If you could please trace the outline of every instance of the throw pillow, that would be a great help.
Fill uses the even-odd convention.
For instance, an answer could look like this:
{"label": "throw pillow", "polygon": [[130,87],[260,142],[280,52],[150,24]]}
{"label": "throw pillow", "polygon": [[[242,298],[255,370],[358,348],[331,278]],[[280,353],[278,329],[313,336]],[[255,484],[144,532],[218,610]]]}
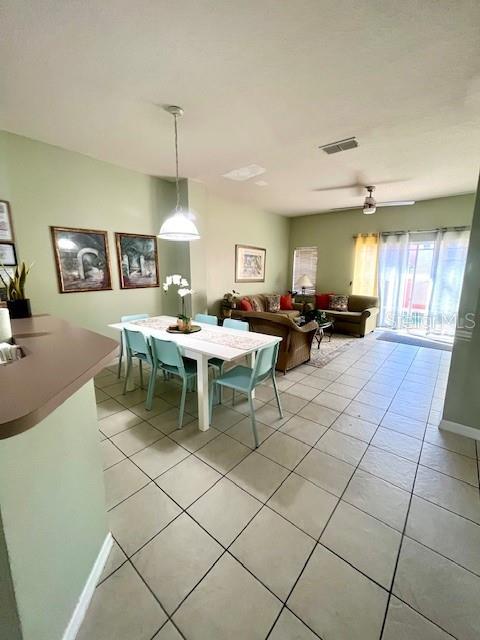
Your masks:
{"label": "throw pillow", "polygon": [[329,307],[330,297],[331,295],[335,295],[334,292],[315,294],[315,308],[318,309],[328,309]]}
{"label": "throw pillow", "polygon": [[250,300],[252,307],[253,307],[253,311],[258,312],[263,312],[265,311],[262,300],[260,296],[253,296]]}
{"label": "throw pillow", "polygon": [[266,303],[267,311],[270,312],[275,313],[279,311],[280,311],[280,295],[267,295],[266,298]]}
{"label": "throw pillow", "polygon": [[247,298],[242,298],[240,301],[240,310],[248,312],[252,312],[253,310],[252,304],[251,304],[249,299]]}
{"label": "throw pillow", "polygon": [[284,295],[280,296],[280,309],[283,310],[294,310],[292,297],[291,294],[286,294],[288,295]]}
{"label": "throw pillow", "polygon": [[348,296],[342,295],[329,295],[329,309],[337,311],[348,311]]}

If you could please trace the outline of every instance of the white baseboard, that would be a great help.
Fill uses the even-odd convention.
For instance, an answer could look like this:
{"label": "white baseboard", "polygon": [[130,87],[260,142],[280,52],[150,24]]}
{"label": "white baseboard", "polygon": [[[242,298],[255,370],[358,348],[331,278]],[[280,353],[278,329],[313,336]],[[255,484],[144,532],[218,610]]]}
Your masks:
{"label": "white baseboard", "polygon": [[450,432],[467,437],[477,440],[480,440],[480,429],[478,429],[464,425],[454,422],[448,420],[442,419],[440,423],[438,428],[442,430]]}
{"label": "white baseboard", "polygon": [[63,635],[63,640],[75,640],[89,605],[94,593],[95,588],[103,570],[105,564],[107,560],[113,544],[113,538],[109,531],[104,541],[80,596],[69,623]]}

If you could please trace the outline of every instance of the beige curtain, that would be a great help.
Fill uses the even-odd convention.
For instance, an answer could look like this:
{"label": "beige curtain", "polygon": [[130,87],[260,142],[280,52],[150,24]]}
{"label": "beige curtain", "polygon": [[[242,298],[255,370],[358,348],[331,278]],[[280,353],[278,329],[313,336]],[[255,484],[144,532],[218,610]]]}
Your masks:
{"label": "beige curtain", "polygon": [[373,234],[369,235],[360,235],[355,238],[355,254],[352,293],[359,295],[377,295],[377,270],[378,248],[378,234]]}

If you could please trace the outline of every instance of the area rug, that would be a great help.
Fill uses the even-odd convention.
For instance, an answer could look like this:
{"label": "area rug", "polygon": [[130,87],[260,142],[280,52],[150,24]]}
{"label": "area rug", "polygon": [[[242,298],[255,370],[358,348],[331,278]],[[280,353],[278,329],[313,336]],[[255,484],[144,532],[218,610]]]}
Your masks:
{"label": "area rug", "polygon": [[337,333],[332,335],[331,340],[329,340],[328,336],[324,336],[320,345],[320,349],[317,349],[317,343],[314,339],[311,350],[311,358],[308,364],[319,368],[324,366],[336,357],[347,350],[356,341],[361,340],[359,338],[343,334]]}
{"label": "area rug", "polygon": [[380,340],[415,346],[447,351],[452,351],[452,345],[450,344],[422,338],[415,337],[397,333],[392,331],[386,331],[377,336],[377,340]]}

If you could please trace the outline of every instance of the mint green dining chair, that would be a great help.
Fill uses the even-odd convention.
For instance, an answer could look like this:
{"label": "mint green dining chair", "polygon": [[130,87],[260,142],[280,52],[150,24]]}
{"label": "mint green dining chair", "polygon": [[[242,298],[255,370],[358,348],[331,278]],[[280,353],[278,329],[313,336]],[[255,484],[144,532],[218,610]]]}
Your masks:
{"label": "mint green dining chair", "polygon": [[[223,323],[223,328],[229,328],[244,331],[249,331],[249,327],[248,323],[240,320],[226,318]],[[219,358],[214,357],[214,358],[209,359],[209,364],[213,366],[217,371],[219,375],[222,375],[225,361]],[[221,404],[223,399],[222,394],[222,389],[220,386],[219,393],[219,401]]]}
{"label": "mint green dining chair", "polygon": [[275,375],[275,367],[278,355],[279,343],[274,345],[263,348],[257,351],[255,364],[253,368],[239,365],[229,370],[221,376],[213,379],[212,388],[210,395],[210,420],[212,416],[214,391],[219,387],[225,387],[247,395],[249,403],[251,423],[256,449],[259,445],[254,406],[252,395],[253,390],[261,383],[269,378],[272,380],[279,412],[281,419],[283,415]]}
{"label": "mint green dining chair", "polygon": [[[123,389],[123,395],[125,395],[127,386],[128,378],[131,370],[133,357],[139,359],[140,369],[140,385],[143,389],[143,380],[142,363],[145,362],[152,366],[152,359],[150,347],[144,334],[140,331],[136,331],[128,329],[123,329],[127,362],[126,372]],[[150,379],[153,377],[150,374]]]}
{"label": "mint green dining chair", "polygon": [[186,398],[186,394],[191,382],[195,381],[197,374],[197,365],[196,361],[182,357],[181,353],[177,344],[171,341],[150,337],[150,346],[152,358],[152,373],[150,377],[146,403],[146,409],[150,410],[152,405],[157,371],[160,369],[169,374],[179,377],[182,381],[182,390],[179,415],[179,428],[182,428]]}
{"label": "mint green dining chair", "polygon": [[196,314],[194,317],[194,321],[206,324],[218,325],[218,320],[216,316],[209,315],[205,314]]}
{"label": "mint green dining chair", "polygon": [[[149,314],[134,314],[132,315],[125,315],[120,318],[121,323],[126,323],[149,318]],[[117,372],[117,378],[120,379],[121,375],[121,369],[123,354],[123,331],[121,331],[120,336],[120,351]],[[143,371],[141,374],[143,378]]]}

